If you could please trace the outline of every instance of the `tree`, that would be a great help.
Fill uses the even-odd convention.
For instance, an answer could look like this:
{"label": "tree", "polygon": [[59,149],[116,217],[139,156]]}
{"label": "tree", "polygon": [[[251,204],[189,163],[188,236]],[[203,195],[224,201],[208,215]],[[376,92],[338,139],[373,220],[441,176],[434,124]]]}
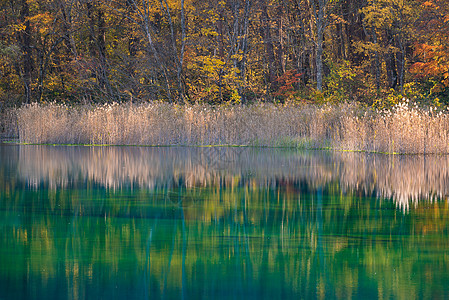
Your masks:
{"label": "tree", "polygon": [[328,21],[326,18],[326,11],[328,7],[329,0],[311,0],[311,9],[315,23],[315,31],[316,59],[316,80],[317,84],[316,86],[318,91],[322,91],[323,87],[323,54],[324,34]]}
{"label": "tree", "polygon": [[[426,85],[430,85],[429,94],[441,94],[449,89],[449,38],[448,34],[449,30],[449,3],[445,1],[432,0],[434,1],[420,1],[422,13],[417,22],[415,27],[418,31],[419,36],[414,45],[414,52],[416,61],[411,65],[410,70],[416,76],[426,82]],[[445,98],[449,100],[449,94],[446,92]]]}
{"label": "tree", "polygon": [[358,51],[371,56],[372,63],[375,75],[377,88],[380,89],[380,55],[384,58],[386,68],[387,86],[389,88],[399,90],[402,94],[404,86],[407,56],[410,54],[408,50],[410,46],[413,35],[413,30],[412,26],[415,20],[416,12],[413,6],[413,0],[395,0],[391,1],[383,0],[371,0],[366,7],[362,8],[364,29],[370,40],[366,41],[360,41],[358,44]]}

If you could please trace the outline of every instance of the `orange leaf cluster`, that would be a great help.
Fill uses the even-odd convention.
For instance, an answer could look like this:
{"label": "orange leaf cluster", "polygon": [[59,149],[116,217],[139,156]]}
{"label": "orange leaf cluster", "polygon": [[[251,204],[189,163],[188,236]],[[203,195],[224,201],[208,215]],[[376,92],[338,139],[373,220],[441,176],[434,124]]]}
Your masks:
{"label": "orange leaf cluster", "polygon": [[294,92],[295,89],[293,85],[299,82],[302,75],[302,73],[298,73],[295,69],[287,71],[283,74],[283,75],[277,78],[276,81],[283,85],[281,85],[276,93],[273,94],[276,96],[280,96],[288,98],[292,96],[293,96]]}

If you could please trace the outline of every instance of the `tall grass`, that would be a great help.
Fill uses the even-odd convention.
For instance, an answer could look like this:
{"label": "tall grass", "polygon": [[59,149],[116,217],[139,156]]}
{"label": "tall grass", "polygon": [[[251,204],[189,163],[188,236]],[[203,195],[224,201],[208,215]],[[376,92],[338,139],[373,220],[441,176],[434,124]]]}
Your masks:
{"label": "tall grass", "polygon": [[17,133],[18,128],[17,123],[17,115],[15,110],[13,109],[4,109],[0,110],[0,138],[14,138],[18,136],[18,131]]}
{"label": "tall grass", "polygon": [[379,111],[367,110],[353,104],[320,107],[309,105],[302,106],[263,104],[244,106],[215,107],[206,105],[179,106],[165,103],[123,104],[116,103],[99,106],[68,106],[61,104],[31,104],[17,110],[18,129],[20,143],[111,144],[119,145],[242,145],[265,146],[286,146],[312,148],[328,147],[343,150],[361,150],[393,153],[449,153],[449,111],[437,112],[432,109],[421,109],[404,102],[391,110]]}

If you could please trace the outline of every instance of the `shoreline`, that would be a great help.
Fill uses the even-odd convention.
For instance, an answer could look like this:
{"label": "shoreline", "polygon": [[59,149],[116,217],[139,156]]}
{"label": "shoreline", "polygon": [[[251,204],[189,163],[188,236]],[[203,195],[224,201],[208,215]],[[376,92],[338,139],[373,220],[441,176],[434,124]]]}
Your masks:
{"label": "shoreline", "polygon": [[344,152],[387,155],[406,156],[447,156],[449,153],[412,153],[384,152],[364,150],[339,149],[327,148],[309,148],[289,146],[272,146],[238,145],[182,145],[178,144],[168,145],[146,145],[124,144],[68,144],[46,143],[22,143],[17,141],[5,140],[1,140],[0,144],[5,144],[23,146],[32,146],[73,147],[116,147],[120,148],[125,147],[136,148],[140,147],[145,148],[241,148],[264,149],[280,149],[289,150],[312,151]]}

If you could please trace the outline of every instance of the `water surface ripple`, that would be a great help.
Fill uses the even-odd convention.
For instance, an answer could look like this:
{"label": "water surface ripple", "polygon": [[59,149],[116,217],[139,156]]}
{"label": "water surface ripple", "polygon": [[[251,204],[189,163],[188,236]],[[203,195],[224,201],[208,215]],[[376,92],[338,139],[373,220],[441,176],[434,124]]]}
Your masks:
{"label": "water surface ripple", "polygon": [[0,299],[183,299],[216,298],[220,299],[375,298],[449,298],[449,204],[449,156],[394,156],[362,153],[288,150],[263,148],[177,147],[103,147],[0,145]]}

